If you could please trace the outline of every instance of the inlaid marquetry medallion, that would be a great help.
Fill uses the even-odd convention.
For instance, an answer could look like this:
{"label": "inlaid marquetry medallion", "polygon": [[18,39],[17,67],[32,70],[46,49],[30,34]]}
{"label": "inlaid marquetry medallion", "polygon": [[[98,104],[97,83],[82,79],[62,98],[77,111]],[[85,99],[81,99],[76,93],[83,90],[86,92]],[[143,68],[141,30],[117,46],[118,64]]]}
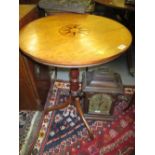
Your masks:
{"label": "inlaid marquetry medallion", "polygon": [[88,30],[85,28],[84,28],[81,26],[77,24],[69,24],[71,25],[66,25],[60,28],[59,31],[61,35],[68,36],[76,36],[80,34],[86,35],[87,33],[88,35]]}

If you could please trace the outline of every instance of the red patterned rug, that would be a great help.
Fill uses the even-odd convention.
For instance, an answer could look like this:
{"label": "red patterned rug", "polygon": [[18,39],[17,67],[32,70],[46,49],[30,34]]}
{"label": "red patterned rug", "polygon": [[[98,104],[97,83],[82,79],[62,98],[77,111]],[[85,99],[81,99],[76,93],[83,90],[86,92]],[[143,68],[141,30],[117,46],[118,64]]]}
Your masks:
{"label": "red patterned rug", "polygon": [[[73,105],[69,105],[67,108],[60,110],[51,112],[44,116],[41,121],[39,128],[37,132],[38,132],[37,140],[30,147],[31,152],[28,154],[37,155],[129,155],[134,154],[135,146],[135,138],[134,134],[135,130],[134,117],[135,116],[134,111],[134,104],[131,104],[127,110],[126,108],[129,104],[132,96],[134,92],[134,88],[126,87],[125,90],[125,95],[119,95],[115,104],[114,113],[115,119],[112,121],[101,121],[89,120],[88,122],[95,136],[94,140],[90,139],[86,129],[76,111],[76,109]],[[66,82],[60,82],[56,81],[50,90],[45,107],[50,105],[61,104],[66,99],[66,95],[68,95],[69,89],[69,84]]]}

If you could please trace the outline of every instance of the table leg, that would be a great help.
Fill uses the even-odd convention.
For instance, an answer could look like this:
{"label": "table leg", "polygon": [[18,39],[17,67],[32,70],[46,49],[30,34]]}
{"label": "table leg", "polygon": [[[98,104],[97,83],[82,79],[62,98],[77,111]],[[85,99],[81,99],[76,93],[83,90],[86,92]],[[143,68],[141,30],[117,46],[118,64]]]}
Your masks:
{"label": "table leg", "polygon": [[73,103],[74,103],[81,118],[83,122],[87,129],[91,139],[94,139],[93,133],[92,132],[85,118],[84,119],[84,114],[81,107],[79,95],[79,70],[77,69],[71,69],[70,72],[70,90],[73,101]]}
{"label": "table leg", "polygon": [[68,101],[66,101],[62,104],[53,106],[51,107],[47,107],[49,108],[45,109],[45,114],[46,114],[51,111],[62,109],[68,106],[71,102],[71,95],[67,100]]}
{"label": "table leg", "polygon": [[57,110],[67,107],[69,104],[74,103],[77,109],[77,111],[79,114],[83,122],[87,129],[91,139],[94,139],[93,133],[90,128],[85,118],[84,119],[84,114],[81,107],[79,93],[80,93],[79,88],[79,70],[77,69],[71,69],[70,72],[70,91],[71,95],[64,103],[60,105],[56,105],[51,107],[49,107],[46,109],[45,110],[45,114],[46,114],[51,111],[56,110]]}
{"label": "table leg", "polygon": [[84,119],[84,114],[81,107],[80,100],[78,97],[76,98],[75,99],[75,105],[80,116],[83,122],[87,129],[91,139],[94,139],[93,133],[90,128],[85,118]]}

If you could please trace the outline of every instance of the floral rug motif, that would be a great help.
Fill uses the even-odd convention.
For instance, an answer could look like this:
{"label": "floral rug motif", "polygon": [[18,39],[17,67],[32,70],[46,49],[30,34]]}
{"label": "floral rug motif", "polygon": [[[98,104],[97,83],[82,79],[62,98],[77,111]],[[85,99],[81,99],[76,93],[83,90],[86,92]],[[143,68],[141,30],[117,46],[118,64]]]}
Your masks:
{"label": "floral rug motif", "polygon": [[[134,131],[135,131],[134,126],[134,104],[131,104],[129,108],[125,112],[124,110],[129,104],[132,96],[134,92],[134,89],[128,86],[125,90],[125,95],[119,95],[117,100],[115,104],[114,113],[115,119],[112,121],[101,121],[89,120],[88,123],[93,132],[95,137],[94,140],[90,140],[88,133],[77,112],[75,106],[71,105],[61,110],[50,112],[46,115],[44,117],[41,124],[36,142],[31,144],[30,148],[31,152],[28,154],[37,155],[131,155],[134,150],[134,145],[135,140]],[[63,103],[66,99],[66,95],[69,95],[69,83],[60,81],[56,81],[49,91],[48,98],[45,107],[57,104]]]}

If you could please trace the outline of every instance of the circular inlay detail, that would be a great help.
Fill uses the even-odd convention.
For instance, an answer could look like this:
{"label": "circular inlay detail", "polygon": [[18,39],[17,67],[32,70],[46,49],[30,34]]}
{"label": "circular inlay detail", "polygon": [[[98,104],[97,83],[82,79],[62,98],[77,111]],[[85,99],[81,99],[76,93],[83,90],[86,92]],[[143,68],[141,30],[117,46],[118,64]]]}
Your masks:
{"label": "circular inlay detail", "polygon": [[69,24],[71,25],[66,25],[60,28],[59,31],[61,35],[71,36],[75,36],[79,34],[84,34],[84,35],[88,33],[88,30],[84,28],[83,29],[80,25],[76,24]]}

